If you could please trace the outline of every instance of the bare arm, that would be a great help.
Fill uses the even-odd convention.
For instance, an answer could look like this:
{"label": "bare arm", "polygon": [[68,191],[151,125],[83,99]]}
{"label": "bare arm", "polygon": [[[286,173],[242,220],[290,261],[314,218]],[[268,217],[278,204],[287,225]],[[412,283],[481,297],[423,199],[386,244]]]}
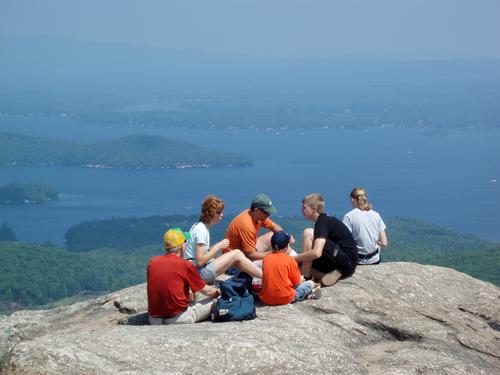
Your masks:
{"label": "bare arm", "polygon": [[220,290],[215,288],[214,287],[207,284],[207,285],[200,290],[198,291],[205,295],[212,298],[215,298],[221,295]]}
{"label": "bare arm", "polygon": [[324,247],[326,243],[326,239],[324,238],[317,238],[314,240],[314,244],[312,249],[296,256],[295,259],[298,262],[306,261],[310,261],[321,257]]}
{"label": "bare arm", "polygon": [[205,253],[204,248],[204,244],[196,244],[196,255],[195,255],[197,262],[200,267],[205,265],[208,261],[215,257],[216,253],[220,250],[225,248],[229,246],[229,241],[226,239],[220,241],[215,244]]}
{"label": "bare arm", "polygon": [[386,247],[388,245],[388,241],[387,236],[385,230],[383,230],[380,234],[378,239],[377,244],[382,247]]}
{"label": "bare arm", "polygon": [[263,259],[266,255],[270,253],[270,251],[258,251],[256,248],[256,250],[250,253],[245,253],[246,256],[252,261],[260,260]]}
{"label": "bare arm", "polygon": [[284,229],[278,224],[273,222],[271,229],[272,232],[275,233],[279,231],[281,231]]}

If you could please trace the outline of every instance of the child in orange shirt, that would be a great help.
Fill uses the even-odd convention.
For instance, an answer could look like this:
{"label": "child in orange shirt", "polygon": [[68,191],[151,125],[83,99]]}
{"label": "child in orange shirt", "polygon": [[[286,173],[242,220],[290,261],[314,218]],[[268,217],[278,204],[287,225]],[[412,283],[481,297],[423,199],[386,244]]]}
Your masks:
{"label": "child in orange shirt", "polygon": [[260,300],[267,305],[281,305],[295,302],[309,298],[319,298],[319,287],[311,280],[301,282],[302,277],[297,264],[293,257],[287,254],[286,251],[291,238],[289,234],[283,231],[278,231],[272,236],[271,241],[272,252],[264,257],[262,265],[263,269],[262,285],[262,289],[259,295]]}

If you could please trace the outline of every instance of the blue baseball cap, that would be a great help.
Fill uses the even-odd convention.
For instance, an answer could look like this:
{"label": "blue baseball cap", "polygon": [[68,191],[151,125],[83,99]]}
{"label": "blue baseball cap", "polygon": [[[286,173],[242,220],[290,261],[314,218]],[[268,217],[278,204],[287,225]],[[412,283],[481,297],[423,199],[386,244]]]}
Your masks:
{"label": "blue baseball cap", "polygon": [[271,245],[273,250],[281,250],[287,248],[288,245],[291,239],[291,235],[284,231],[279,231],[275,233],[274,233],[271,239]]}

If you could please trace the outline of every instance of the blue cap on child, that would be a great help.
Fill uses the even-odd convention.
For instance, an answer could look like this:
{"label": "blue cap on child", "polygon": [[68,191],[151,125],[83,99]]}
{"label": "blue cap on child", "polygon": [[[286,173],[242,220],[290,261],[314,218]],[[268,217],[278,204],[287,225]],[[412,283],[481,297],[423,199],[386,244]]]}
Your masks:
{"label": "blue cap on child", "polygon": [[279,231],[275,233],[274,233],[271,239],[271,245],[273,250],[281,250],[287,248],[288,245],[290,241],[291,237],[287,232],[283,231]]}

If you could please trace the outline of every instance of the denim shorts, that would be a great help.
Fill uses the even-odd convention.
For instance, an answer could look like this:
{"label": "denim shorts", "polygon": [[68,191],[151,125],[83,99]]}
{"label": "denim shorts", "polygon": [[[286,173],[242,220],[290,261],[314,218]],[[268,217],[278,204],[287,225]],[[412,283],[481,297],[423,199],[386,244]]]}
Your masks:
{"label": "denim shorts", "polygon": [[203,280],[208,284],[214,284],[216,279],[215,261],[210,261],[210,262],[205,265],[206,266],[200,267],[199,266],[198,271]]}

